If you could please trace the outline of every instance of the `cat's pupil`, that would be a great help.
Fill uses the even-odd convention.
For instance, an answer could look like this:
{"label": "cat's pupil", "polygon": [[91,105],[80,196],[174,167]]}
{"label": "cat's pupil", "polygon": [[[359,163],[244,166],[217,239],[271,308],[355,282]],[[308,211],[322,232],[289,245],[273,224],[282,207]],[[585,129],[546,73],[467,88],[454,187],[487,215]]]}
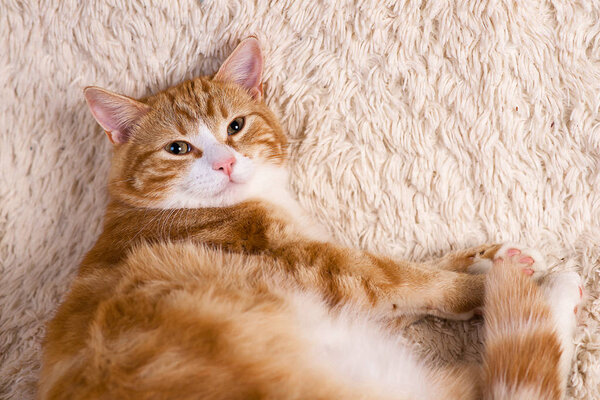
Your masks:
{"label": "cat's pupil", "polygon": [[243,117],[239,117],[235,119],[229,124],[227,131],[228,135],[233,135],[237,133],[243,128],[244,124],[244,119]]}
{"label": "cat's pupil", "polygon": [[170,148],[172,153],[177,154],[179,154],[182,150],[181,145],[177,143],[173,143]]}

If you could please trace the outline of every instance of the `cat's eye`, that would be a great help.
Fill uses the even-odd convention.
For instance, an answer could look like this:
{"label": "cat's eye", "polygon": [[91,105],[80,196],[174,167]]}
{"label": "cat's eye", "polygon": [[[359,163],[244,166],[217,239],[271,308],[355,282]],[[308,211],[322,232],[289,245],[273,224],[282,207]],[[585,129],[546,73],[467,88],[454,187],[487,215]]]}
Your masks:
{"label": "cat's eye", "polygon": [[245,121],[244,117],[237,117],[229,124],[227,129],[227,133],[229,136],[234,135],[240,131],[241,131],[244,126]]}
{"label": "cat's eye", "polygon": [[181,155],[189,153],[192,149],[192,147],[189,143],[182,141],[176,141],[169,144],[165,147],[165,150],[172,154],[177,155]]}

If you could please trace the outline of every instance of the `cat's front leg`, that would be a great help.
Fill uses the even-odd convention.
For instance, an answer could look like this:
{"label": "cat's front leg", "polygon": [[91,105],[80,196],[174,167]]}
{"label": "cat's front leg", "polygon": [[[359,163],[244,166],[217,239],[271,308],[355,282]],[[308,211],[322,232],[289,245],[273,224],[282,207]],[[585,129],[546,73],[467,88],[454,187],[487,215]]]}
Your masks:
{"label": "cat's front leg", "polygon": [[457,273],[453,271],[438,271],[440,275],[435,283],[431,283],[432,288],[428,288],[431,294],[427,298],[427,307],[421,312],[424,314],[432,315],[448,319],[461,320],[466,320],[470,319],[481,310],[483,303],[485,284],[485,275],[477,274],[473,275],[469,274]]}
{"label": "cat's front leg", "polygon": [[481,309],[483,303],[485,283],[485,274],[467,274],[444,270],[429,270],[420,268],[416,266],[404,267],[403,274],[412,277],[391,290],[390,296],[393,300],[393,309],[398,313],[404,315],[432,315],[448,319],[465,320],[472,318],[477,311]]}
{"label": "cat's front leg", "polygon": [[478,273],[487,272],[492,265],[495,256],[497,252],[502,246],[502,244],[485,244],[471,248],[455,251],[449,253],[440,258],[426,262],[425,265],[430,268],[446,270],[465,273]]}

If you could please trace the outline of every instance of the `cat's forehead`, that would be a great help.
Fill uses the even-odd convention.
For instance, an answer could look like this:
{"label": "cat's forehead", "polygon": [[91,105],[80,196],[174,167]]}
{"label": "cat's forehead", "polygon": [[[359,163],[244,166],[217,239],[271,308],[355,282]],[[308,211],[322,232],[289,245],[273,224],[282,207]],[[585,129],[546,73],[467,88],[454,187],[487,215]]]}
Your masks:
{"label": "cat's forehead", "polygon": [[161,120],[176,125],[181,134],[188,135],[204,134],[208,131],[214,132],[226,122],[243,114],[251,111],[251,102],[249,96],[239,88],[219,82],[215,82],[205,78],[196,78],[161,92],[148,102],[152,107],[158,111],[156,117]]}
{"label": "cat's forehead", "polygon": [[227,136],[225,132],[220,132],[210,127],[202,121],[198,121],[191,129],[189,129],[186,136],[191,143],[197,147],[201,149],[219,142],[225,142]]}
{"label": "cat's forehead", "polygon": [[205,78],[197,78],[192,80],[183,82],[179,85],[170,88],[160,93],[157,97],[156,102],[159,107],[164,107],[171,108],[175,111],[192,119],[197,119],[200,117],[209,118],[228,118],[232,108],[247,106],[251,101],[250,97],[241,89],[233,85],[220,82],[216,82]]}

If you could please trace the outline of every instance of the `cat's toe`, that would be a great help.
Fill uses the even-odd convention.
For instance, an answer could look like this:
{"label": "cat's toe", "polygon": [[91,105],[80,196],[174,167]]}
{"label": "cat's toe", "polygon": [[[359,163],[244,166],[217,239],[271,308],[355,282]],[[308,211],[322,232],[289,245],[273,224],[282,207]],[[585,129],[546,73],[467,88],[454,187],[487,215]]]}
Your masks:
{"label": "cat's toe", "polygon": [[537,279],[543,276],[548,267],[541,253],[537,250],[525,247],[512,243],[504,243],[498,250],[494,256],[494,261],[502,259],[511,259],[519,265],[525,275],[530,276],[534,279]]}

